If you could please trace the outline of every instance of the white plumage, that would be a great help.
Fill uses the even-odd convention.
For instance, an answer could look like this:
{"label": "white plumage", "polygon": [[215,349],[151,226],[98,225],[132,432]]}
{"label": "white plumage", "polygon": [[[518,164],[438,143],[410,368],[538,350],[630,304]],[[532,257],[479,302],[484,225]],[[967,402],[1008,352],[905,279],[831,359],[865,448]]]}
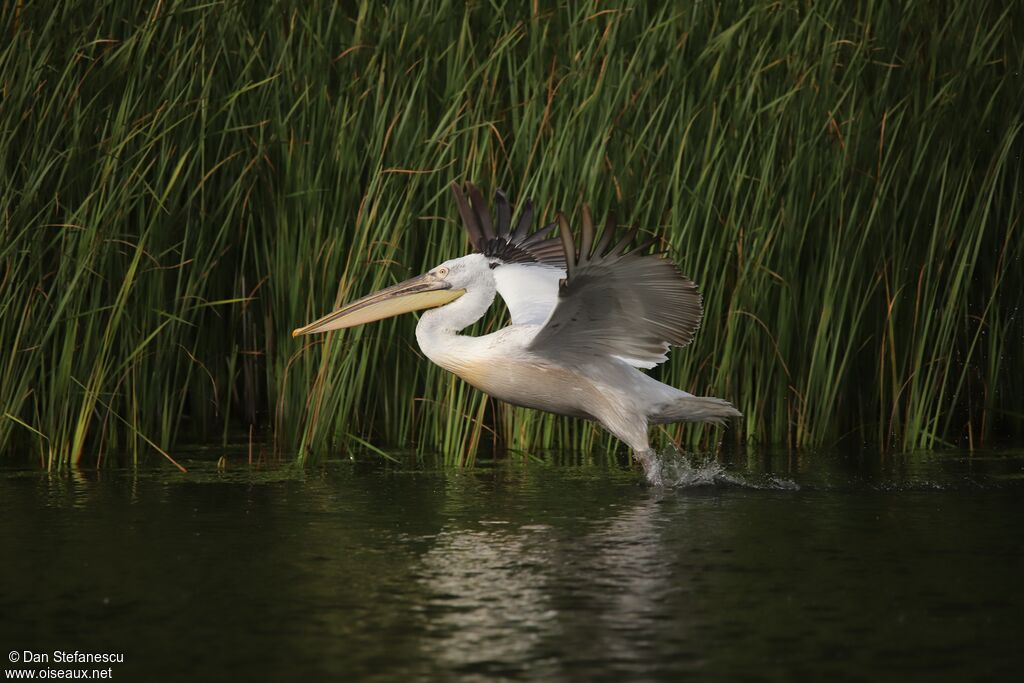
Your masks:
{"label": "white plumage", "polygon": [[[469,185],[469,202],[455,184],[452,188],[475,253],[447,261],[423,275],[357,301],[295,331],[295,335],[338,329],[415,309],[426,308],[415,331],[419,347],[430,360],[495,398],[530,408],[596,420],[633,450],[651,483],[660,484],[660,466],[647,438],[650,423],[697,421],[721,423],[740,414],[726,400],[710,397],[697,397],[657,381],[638,371],[664,361],[670,345],[684,345],[691,340],[702,318],[701,300],[694,284],[667,259],[629,248],[636,232],[613,244],[614,222],[609,220],[598,240],[588,211],[584,209],[581,245],[577,251],[567,220],[559,215],[560,239],[547,239],[543,230],[531,234],[532,206],[528,203],[513,231],[510,207],[502,192],[496,196],[497,227],[479,191]],[[475,337],[460,334],[487,312],[499,294],[509,309],[512,324],[491,334]]]}

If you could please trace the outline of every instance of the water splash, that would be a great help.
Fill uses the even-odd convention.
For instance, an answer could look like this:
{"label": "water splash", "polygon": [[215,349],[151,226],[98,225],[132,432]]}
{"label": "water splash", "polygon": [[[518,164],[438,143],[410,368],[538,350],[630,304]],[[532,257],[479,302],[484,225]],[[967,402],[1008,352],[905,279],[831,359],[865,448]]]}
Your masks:
{"label": "water splash", "polygon": [[652,484],[669,488],[685,488],[710,486],[746,488],[764,490],[800,490],[799,485],[792,480],[771,476],[758,480],[728,472],[722,464],[713,457],[702,458],[673,449],[669,449],[658,455],[660,467],[657,473],[658,481],[651,481]]}

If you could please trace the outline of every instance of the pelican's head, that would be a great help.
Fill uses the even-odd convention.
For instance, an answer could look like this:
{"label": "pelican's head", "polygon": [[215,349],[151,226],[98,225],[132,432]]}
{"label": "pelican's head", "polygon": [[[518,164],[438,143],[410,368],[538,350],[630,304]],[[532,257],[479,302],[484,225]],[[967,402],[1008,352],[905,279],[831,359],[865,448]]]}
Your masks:
{"label": "pelican's head", "polygon": [[350,303],[303,327],[293,330],[292,337],[296,336],[351,327],[414,311],[442,306],[456,300],[475,284],[489,280],[493,282],[489,260],[481,254],[474,253],[463,257],[446,261],[426,273],[374,293]]}

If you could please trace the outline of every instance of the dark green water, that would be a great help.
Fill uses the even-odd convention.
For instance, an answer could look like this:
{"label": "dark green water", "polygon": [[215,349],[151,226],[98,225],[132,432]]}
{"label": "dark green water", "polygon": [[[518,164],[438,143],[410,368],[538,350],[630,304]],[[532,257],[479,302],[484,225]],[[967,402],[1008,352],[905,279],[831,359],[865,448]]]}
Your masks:
{"label": "dark green water", "polygon": [[[764,458],[678,474],[694,485],[661,491],[641,487],[635,474],[613,468],[507,464],[460,472],[337,462],[304,471],[288,467],[251,468],[232,461],[225,472],[195,461],[186,475],[163,469],[62,475],[10,470],[0,472],[0,619],[5,671],[9,650],[123,652],[125,663],[112,665],[113,680],[601,680],[1010,680],[1019,676],[1024,633],[1024,452],[965,457],[961,454],[861,459],[824,455]],[[52,663],[27,668],[83,668]]]}

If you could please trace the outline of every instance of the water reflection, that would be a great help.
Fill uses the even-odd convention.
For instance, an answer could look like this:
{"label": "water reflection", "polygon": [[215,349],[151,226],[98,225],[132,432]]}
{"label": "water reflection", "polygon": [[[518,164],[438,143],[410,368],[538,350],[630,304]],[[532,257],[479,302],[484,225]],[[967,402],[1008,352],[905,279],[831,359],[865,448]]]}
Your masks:
{"label": "water reflection", "polygon": [[438,536],[435,547],[424,555],[417,575],[426,591],[427,636],[436,641],[434,650],[443,668],[464,671],[480,670],[494,673],[518,669],[527,663],[539,662],[545,641],[558,637],[558,630],[548,591],[547,550],[544,541],[545,529],[535,528],[531,530],[505,531],[444,531]]}
{"label": "water reflection", "polygon": [[[672,562],[676,554],[666,547],[659,504],[665,493],[654,492],[621,513],[603,527],[582,539],[580,555],[588,559],[579,568],[580,579],[592,583],[591,597],[596,607],[594,617],[600,627],[595,630],[596,639],[579,641],[578,646],[589,662],[596,663],[611,657],[616,661],[632,663],[639,672],[653,666],[665,666],[655,656],[654,642],[664,638],[669,634],[662,633],[652,639],[666,618],[667,600],[671,594],[682,589],[686,576],[673,576]],[[686,640],[690,627],[685,607],[675,615],[670,637],[677,642]]]}
{"label": "water reflection", "polygon": [[[612,515],[592,517],[595,510],[581,508],[578,520],[590,527],[583,533],[546,524],[519,524],[513,519],[489,519],[480,521],[481,529],[466,529],[463,523],[450,525],[437,536],[434,546],[423,555],[417,574],[427,593],[428,630],[437,647],[434,651],[446,669],[509,674],[523,669],[545,678],[593,669],[596,673],[613,661],[620,672],[638,673],[666,666],[655,657],[655,640],[650,637],[666,619],[666,599],[683,588],[683,581],[671,571],[674,554],[665,546],[659,505],[665,493],[640,489],[631,503],[617,505]],[[685,612],[674,614],[671,639],[679,644],[683,656],[688,629]]]}

